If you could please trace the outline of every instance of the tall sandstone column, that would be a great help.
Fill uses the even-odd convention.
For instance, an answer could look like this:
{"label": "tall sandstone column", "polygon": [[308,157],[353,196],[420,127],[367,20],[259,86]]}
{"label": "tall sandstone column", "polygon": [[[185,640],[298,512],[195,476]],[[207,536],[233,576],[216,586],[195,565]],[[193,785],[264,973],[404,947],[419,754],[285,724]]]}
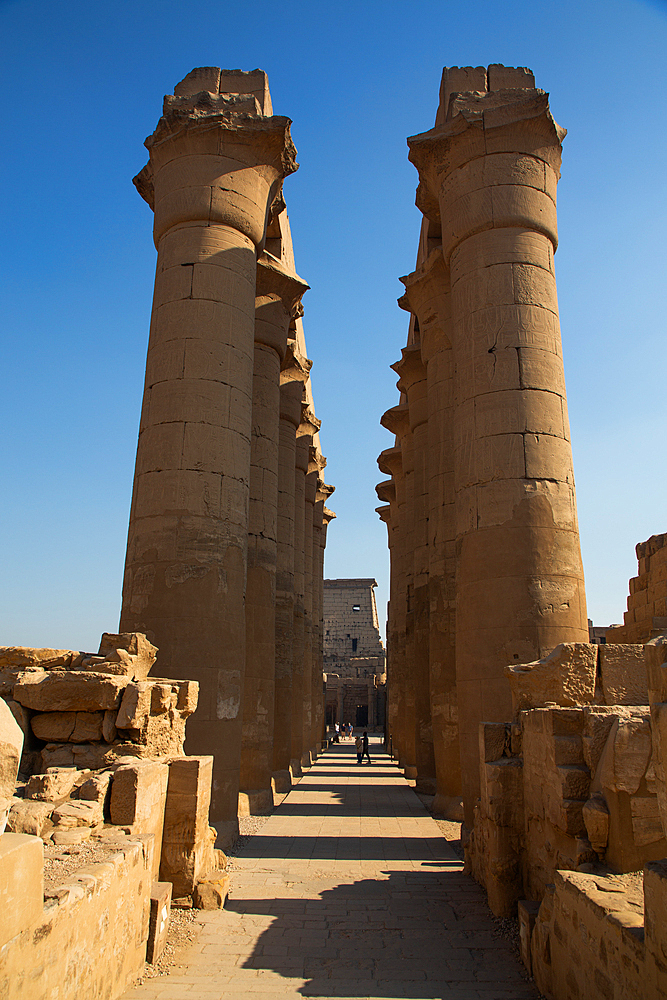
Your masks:
{"label": "tall sandstone column", "polygon": [[451,274],[451,332],[455,363],[455,467],[457,574],[456,663],[465,823],[470,827],[479,787],[478,722],[509,719],[512,705],[503,666],[538,659],[561,641],[587,641],[588,634],[567,416],[553,257],[557,242],[555,199],[564,131],[553,122],[546,93],[535,89],[531,72],[491,65],[487,70],[446,70],[442,81],[446,122],[409,140],[410,158],[420,172],[418,203],[426,216],[442,226],[442,252]]}
{"label": "tall sandstone column", "polygon": [[304,379],[308,373],[291,358],[281,374],[280,401],[280,430],[277,569],[276,578],[276,648],[273,779],[275,790],[280,793],[289,792],[292,782],[292,721],[294,638],[295,522],[295,487],[296,433],[300,422]]}
{"label": "tall sandstone column", "polygon": [[[192,72],[165,100],[164,112],[153,135],[146,140],[151,160],[134,182],[154,212],[154,235],[158,259],[126,559],[120,630],[146,632],[159,649],[158,668],[160,675],[195,678],[200,684],[199,707],[188,726],[188,753],[215,755],[211,816],[224,846],[236,834],[245,650],[245,606],[255,305],[256,254],[265,237],[267,218],[285,176],[297,169],[288,119],[263,114],[269,107],[265,73],[230,73],[208,68]],[[252,91],[255,81],[262,106]]]}
{"label": "tall sandstone column", "polygon": [[[461,820],[461,787],[455,649],[455,557],[454,462],[452,420],[454,363],[450,337],[450,302],[449,279],[440,247],[432,250],[413,274],[401,279],[406,287],[405,297],[398,303],[409,307],[418,320],[422,361],[426,365],[428,414],[427,447],[429,634],[430,703],[437,786],[432,813],[454,820]],[[426,227],[424,237],[428,236],[428,220],[423,220]]]}
{"label": "tall sandstone column", "polygon": [[418,790],[426,794],[436,794],[436,783],[430,698],[429,655],[429,602],[428,579],[429,569],[427,495],[428,409],[426,369],[422,361],[420,343],[416,342],[403,349],[401,360],[392,366],[399,376],[398,387],[407,399],[412,457],[413,536],[410,556],[413,576],[413,585],[411,596],[413,657],[411,673],[408,678],[410,688],[414,693],[414,728],[416,781]]}
{"label": "tall sandstone column", "polygon": [[265,253],[258,259],[257,272],[250,485],[248,559],[246,597],[246,661],[240,779],[239,813],[266,814],[274,808],[272,791],[276,650],[276,589],[278,490],[280,435],[280,369],[286,354],[289,329],[295,309],[308,286],[270,254]]}

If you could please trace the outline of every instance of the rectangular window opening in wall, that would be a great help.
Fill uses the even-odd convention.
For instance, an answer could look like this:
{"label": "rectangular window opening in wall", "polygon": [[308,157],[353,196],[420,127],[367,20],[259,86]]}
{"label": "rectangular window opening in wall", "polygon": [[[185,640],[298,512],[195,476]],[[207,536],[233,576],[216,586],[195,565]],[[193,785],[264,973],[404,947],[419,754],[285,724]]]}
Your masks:
{"label": "rectangular window opening in wall", "polygon": [[358,638],[354,638],[353,640],[352,638],[352,651],[355,652],[357,651]]}

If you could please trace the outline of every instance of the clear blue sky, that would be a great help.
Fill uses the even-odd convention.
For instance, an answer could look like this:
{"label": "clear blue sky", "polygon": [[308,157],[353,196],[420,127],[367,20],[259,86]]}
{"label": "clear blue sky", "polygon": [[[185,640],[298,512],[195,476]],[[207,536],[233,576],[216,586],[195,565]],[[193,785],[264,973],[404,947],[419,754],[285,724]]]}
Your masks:
{"label": "clear blue sky", "polygon": [[526,64],[548,92],[556,121],[568,128],[559,196],[560,247],[556,260],[582,542],[590,615],[598,625],[620,620],[635,563],[634,544],[666,529],[667,470],[662,449],[667,421],[664,375],[666,313],[667,123],[664,93],[667,5],[646,0],[535,2],[297,2],[107,2],[0,0],[3,118],[0,327],[3,344],[0,643],[95,649],[101,632],[117,626],[155,260],[149,211],[130,182],[146,161],[143,139],[156,127],[163,96],[195,65],[267,70],[276,113],[290,116],[301,168],[285,185],[299,271],[309,283],[304,318],[329,483],[336,485],[326,564],[327,577],[377,576],[380,618],[387,595],[386,530],[375,514],[376,455],[392,441],[377,421],[398,400],[392,364],[405,342],[407,316],[395,304],[403,289],[397,279],[414,268],[420,216],[413,204],[417,174],[407,160],[406,137],[432,127],[443,65]]}

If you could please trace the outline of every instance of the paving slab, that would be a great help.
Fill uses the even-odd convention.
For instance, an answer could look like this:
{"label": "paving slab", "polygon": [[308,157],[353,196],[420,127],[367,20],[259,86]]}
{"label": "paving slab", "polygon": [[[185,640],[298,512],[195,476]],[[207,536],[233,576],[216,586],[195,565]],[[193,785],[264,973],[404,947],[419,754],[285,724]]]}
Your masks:
{"label": "paving slab", "polygon": [[464,867],[396,765],[371,742],[372,764],[357,765],[353,743],[342,743],[323,753],[233,861],[231,889],[224,911],[201,912],[197,939],[178,952],[176,965],[169,974],[148,980],[125,993],[122,1000],[211,1000],[215,998],[302,997],[389,1000],[494,1000],[501,997],[535,1000],[540,996],[489,912],[482,888],[462,872]]}

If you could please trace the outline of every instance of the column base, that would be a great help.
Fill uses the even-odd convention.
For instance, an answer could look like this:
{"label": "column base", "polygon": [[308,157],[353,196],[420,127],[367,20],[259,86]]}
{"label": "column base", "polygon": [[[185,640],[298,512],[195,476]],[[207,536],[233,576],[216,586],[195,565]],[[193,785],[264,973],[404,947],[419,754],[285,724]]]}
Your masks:
{"label": "column base", "polygon": [[312,765],[312,759],[310,750],[305,750],[302,755],[301,762],[302,768],[310,768]]}
{"label": "column base", "polygon": [[311,748],[310,753],[312,762],[314,763],[318,756],[320,751],[318,748],[319,745]]}
{"label": "column base", "polygon": [[240,791],[238,797],[238,816],[267,815],[273,811],[274,805],[272,788],[262,789],[244,791]]}
{"label": "column base", "polygon": [[416,781],[416,791],[422,794],[435,796],[437,792],[437,783],[435,777],[424,776],[418,775]]}
{"label": "column base", "polygon": [[433,804],[432,813],[434,817],[446,819],[455,822],[462,822],[464,817],[462,799],[458,797],[435,793],[436,795]]}
{"label": "column base", "polygon": [[290,768],[293,778],[295,777],[299,778],[303,776],[303,771],[301,765],[301,761],[293,757],[290,762]]}
{"label": "column base", "polygon": [[216,848],[224,850],[231,848],[239,836],[238,818],[233,820],[213,822],[209,824],[216,830],[217,835],[215,845]]}
{"label": "column base", "polygon": [[417,777],[417,766],[407,765],[404,768],[404,777],[408,780],[415,780]]}
{"label": "column base", "polygon": [[272,775],[272,786],[274,794],[286,794],[292,789],[292,773],[291,768],[288,769],[275,771]]}

